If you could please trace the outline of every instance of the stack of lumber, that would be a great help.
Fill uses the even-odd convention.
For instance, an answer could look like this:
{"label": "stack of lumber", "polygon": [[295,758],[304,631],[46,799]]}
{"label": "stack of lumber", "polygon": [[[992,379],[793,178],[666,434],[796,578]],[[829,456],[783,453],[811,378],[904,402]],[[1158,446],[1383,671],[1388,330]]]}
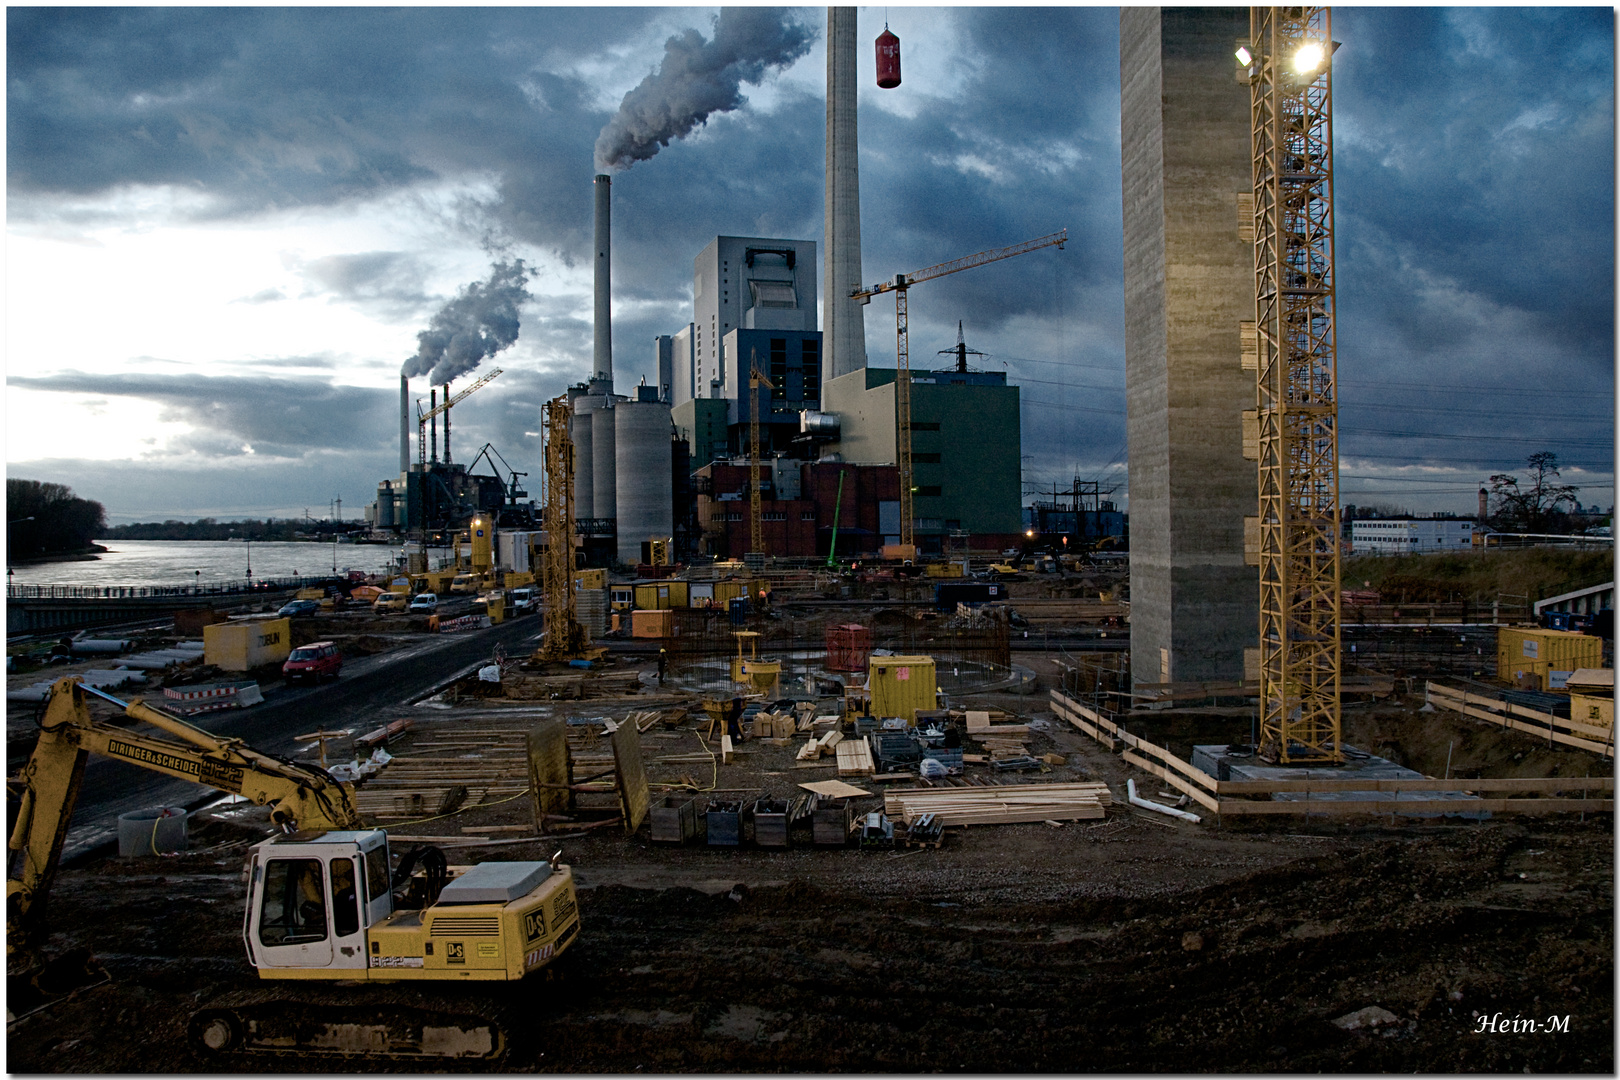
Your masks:
{"label": "stack of lumber", "polygon": [[830,730],[816,738],[812,738],[796,755],[796,760],[814,760],[826,754],[835,752],[843,741],[844,737],[842,733],[836,730]]}
{"label": "stack of lumber", "polygon": [[869,744],[865,738],[839,742],[836,747],[839,776],[856,775],[871,775],[876,771]]}
{"label": "stack of lumber", "polygon": [[1096,781],[1065,784],[1000,785],[981,788],[942,788],[891,790],[885,794],[885,811],[889,816],[909,822],[926,813],[934,813],[944,825],[997,824],[1055,820],[1101,819],[1112,800],[1107,785]]}
{"label": "stack of lumber", "polygon": [[1012,607],[1027,620],[1031,627],[1056,627],[1080,624],[1099,624],[1111,617],[1122,618],[1129,614],[1129,605],[1115,601],[1103,601],[1098,599],[1018,597],[1007,602],[1004,606]]}
{"label": "stack of lumber", "polygon": [[515,672],[504,673],[502,681],[502,695],[507,699],[523,700],[576,699],[629,695],[636,692],[640,686],[638,671],[547,676]]}
{"label": "stack of lumber", "polygon": [[996,719],[1011,720],[1007,714],[995,711],[967,711],[964,716],[968,737],[979,742],[994,760],[1028,755],[1028,749],[1024,741],[1029,731],[1028,724],[998,723]]}
{"label": "stack of lumber", "polygon": [[448,812],[458,806],[493,802],[521,794],[528,789],[525,729],[458,725],[421,736],[412,743],[407,754],[396,755],[383,770],[356,789],[356,807],[365,820],[381,822],[416,818]]}

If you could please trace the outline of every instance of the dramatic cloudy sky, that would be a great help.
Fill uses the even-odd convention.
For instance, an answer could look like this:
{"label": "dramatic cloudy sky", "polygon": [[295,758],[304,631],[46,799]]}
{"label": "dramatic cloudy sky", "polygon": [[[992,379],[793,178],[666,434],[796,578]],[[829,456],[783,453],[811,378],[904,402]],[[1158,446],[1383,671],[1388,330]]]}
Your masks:
{"label": "dramatic cloudy sky", "polygon": [[[457,459],[489,441],[516,467],[538,475],[538,404],[589,373],[592,151],[627,95],[666,59],[690,71],[718,53],[749,79],[739,90],[702,78],[673,96],[702,105],[738,104],[615,175],[615,362],[621,388],[652,372],[652,339],[690,320],[692,258],[716,233],[821,239],[824,124],[824,8],[783,9],[717,28],[710,8],[10,8],[7,13],[7,459],[9,476],[65,482],[121,519],[320,513],[338,496],[350,517],[397,468],[397,374],[439,312],[502,263],[504,285],[525,289],[518,341],[493,359],[506,373],[456,411]],[[1585,502],[1614,502],[1614,19],[1610,9],[1339,8],[1335,24],[1339,317],[1345,502],[1469,511],[1479,482],[1544,448],[1557,452]],[[1072,243],[928,284],[912,297],[912,356],[952,346],[960,318],[970,343],[1024,388],[1025,487],[1125,478],[1117,11],[1104,8],[862,8],[861,175],[865,277],[872,280],[1068,227]],[[870,44],[886,17],[904,45],[904,86],[877,90]],[[868,308],[869,356],[893,363],[892,303]],[[640,93],[637,116],[659,111]]]}

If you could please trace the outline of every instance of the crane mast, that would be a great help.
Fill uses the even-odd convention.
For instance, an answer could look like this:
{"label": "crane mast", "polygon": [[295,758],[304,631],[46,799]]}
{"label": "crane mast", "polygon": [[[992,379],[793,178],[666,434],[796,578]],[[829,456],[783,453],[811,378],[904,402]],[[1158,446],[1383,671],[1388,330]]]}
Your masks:
{"label": "crane mast", "polygon": [[907,293],[910,287],[921,282],[1051,246],[1063,247],[1068,238],[1064,230],[1007,247],[989,250],[935,265],[911,274],[897,274],[894,280],[851,291],[852,298],[867,304],[873,295],[894,291],[896,306],[896,369],[897,457],[900,493],[900,544],[915,553],[914,534],[914,488],[912,461],[911,383],[909,358]]}
{"label": "crane mast", "polygon": [[1257,364],[1260,690],[1259,755],[1280,763],[1341,763],[1341,621],[1332,150],[1331,21],[1328,7],[1251,8],[1251,39],[1237,56],[1248,69],[1251,97]]}

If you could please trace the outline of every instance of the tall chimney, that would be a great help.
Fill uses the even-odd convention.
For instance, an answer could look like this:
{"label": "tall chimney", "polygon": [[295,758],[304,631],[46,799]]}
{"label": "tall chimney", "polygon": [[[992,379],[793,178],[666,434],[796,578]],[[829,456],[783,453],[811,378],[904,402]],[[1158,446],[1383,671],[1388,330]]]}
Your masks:
{"label": "tall chimney", "polygon": [[451,461],[451,421],[449,404],[450,400],[450,383],[445,383],[443,389],[446,408],[443,414],[444,424],[444,454],[443,461],[448,465]]}
{"label": "tall chimney", "polygon": [[864,308],[848,295],[862,284],[857,129],[856,43],[857,8],[851,7],[828,7],[825,195],[823,321],[824,341],[823,383],[867,366],[864,336]]}
{"label": "tall chimney", "polygon": [[611,176],[599,173],[594,180],[594,238],[595,260],[594,295],[594,378],[606,380],[608,393],[612,391],[611,288]]}
{"label": "tall chimney", "polygon": [[1481,487],[1478,492],[1478,520],[1481,524],[1485,523],[1488,517],[1488,494],[1485,488]]}
{"label": "tall chimney", "polygon": [[400,385],[400,471],[403,475],[410,470],[410,447],[409,384],[408,377],[402,375]]}
{"label": "tall chimney", "polygon": [[[438,462],[437,449],[437,442],[438,420],[436,414],[430,420],[431,430],[430,453],[430,461],[434,463]],[[437,389],[430,387],[430,412],[437,407]]]}

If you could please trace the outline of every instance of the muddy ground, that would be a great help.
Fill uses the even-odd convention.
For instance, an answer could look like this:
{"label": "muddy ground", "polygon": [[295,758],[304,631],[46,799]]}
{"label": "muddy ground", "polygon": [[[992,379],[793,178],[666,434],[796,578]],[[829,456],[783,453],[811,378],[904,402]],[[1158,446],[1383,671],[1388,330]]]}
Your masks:
{"label": "muddy ground", "polygon": [[[651,846],[646,836],[590,835],[562,844],[579,882],[583,933],[546,980],[488,992],[458,986],[421,1000],[519,1019],[503,1072],[1064,1071],[1614,1072],[1613,818],[1607,815],[1455,821],[1192,825],[1117,806],[1104,821],[954,828],[940,850],[815,849],[804,835],[790,851]],[[178,857],[99,861],[63,872],[53,897],[51,950],[90,945],[114,978],[9,1027],[10,1072],[391,1071],[410,1065],[348,1059],[200,1058],[185,1046],[188,1014],[220,994],[259,987],[240,945],[242,857],[258,834],[249,818],[196,823],[192,850]],[[1458,739],[1415,701],[1367,710],[1365,733],[1400,747],[1415,768]],[[1152,792],[1162,786],[1071,731],[1055,728],[1031,744],[1071,756],[1049,779],[1102,778],[1122,803],[1127,776]],[[833,775],[791,770],[791,751],[755,741],[714,779],[718,786],[791,792],[799,781]],[[1576,751],[1536,764],[1534,739],[1470,724],[1461,730],[1491,734],[1467,754],[1529,768],[1593,768]],[[1480,1017],[1556,1019],[1557,1031],[1482,1033]],[[525,821],[526,804],[468,809],[459,822]],[[1347,1032],[1330,1021],[1373,1005],[1397,1021]],[[1157,720],[1169,740],[1205,741],[1195,721],[1184,715]],[[542,858],[558,845],[540,842],[492,848],[489,858]],[[992,704],[1041,717],[1044,700],[1009,698]]]}

